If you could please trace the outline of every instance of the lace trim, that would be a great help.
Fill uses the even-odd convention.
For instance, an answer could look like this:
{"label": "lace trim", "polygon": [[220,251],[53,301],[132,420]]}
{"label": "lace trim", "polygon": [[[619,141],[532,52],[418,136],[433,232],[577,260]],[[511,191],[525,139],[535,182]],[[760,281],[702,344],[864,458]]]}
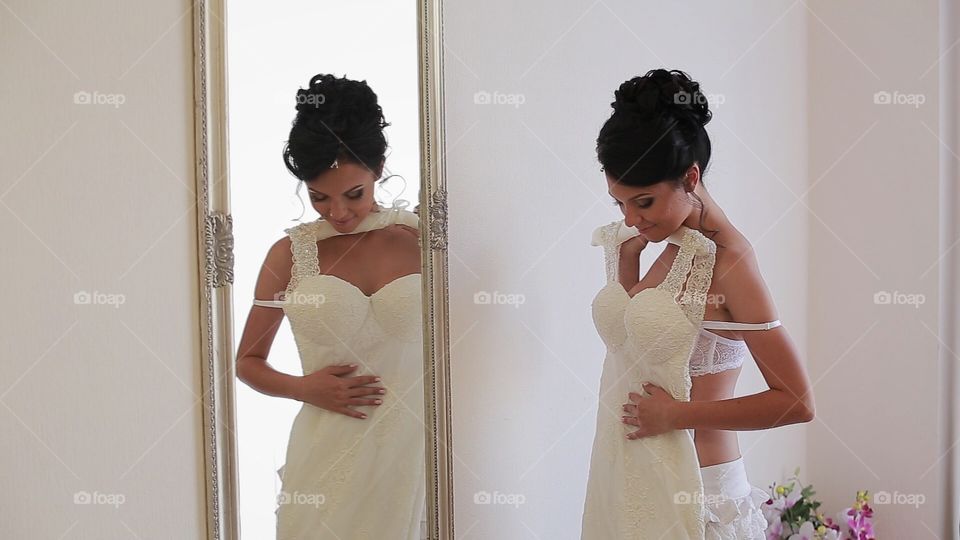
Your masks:
{"label": "lace trim", "polygon": [[[698,231],[688,228],[681,240],[680,248],[672,265],[662,283],[656,287],[671,292],[688,319],[695,325],[699,325],[704,316],[707,300],[707,293],[712,280],[715,261],[716,245]],[[677,301],[677,295],[683,290],[681,298]],[[685,281],[687,286],[683,288]]]}
{"label": "lace trim", "polygon": [[744,342],[738,341],[736,345],[718,340],[703,330],[698,337],[690,361],[690,376],[700,376],[708,374],[714,374],[741,366],[745,358],[745,353],[748,349]]}
{"label": "lace trim", "polygon": [[752,486],[750,494],[740,498],[726,500],[717,504],[711,504],[705,505],[706,516],[705,540],[765,540],[768,523],[760,507],[770,496],[762,489]]}
{"label": "lace trim", "polygon": [[608,283],[618,281],[619,252],[619,246],[616,242],[618,229],[619,231],[620,221],[615,221],[600,228],[600,237],[604,251],[605,261],[605,271]]}
{"label": "lace trim", "polygon": [[303,277],[320,275],[317,246],[313,229],[314,223],[307,222],[284,230],[291,237],[291,249],[293,257],[293,264],[291,270],[291,278],[285,292],[285,297],[289,298]]}

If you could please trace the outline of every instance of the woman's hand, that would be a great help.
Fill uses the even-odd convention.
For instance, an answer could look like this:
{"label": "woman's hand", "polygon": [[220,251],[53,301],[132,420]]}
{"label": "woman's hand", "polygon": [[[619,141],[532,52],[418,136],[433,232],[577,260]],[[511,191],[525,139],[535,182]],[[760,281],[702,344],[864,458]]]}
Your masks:
{"label": "woman's hand", "polygon": [[643,437],[653,436],[674,430],[673,423],[673,415],[677,402],[670,394],[660,387],[650,383],[643,383],[643,388],[648,395],[644,396],[631,392],[627,396],[631,402],[623,405],[623,410],[629,414],[623,417],[623,423],[636,426],[640,428],[626,436],[631,440]]}
{"label": "woman's hand", "polygon": [[301,378],[297,400],[334,412],[361,419],[365,419],[367,415],[355,410],[349,406],[366,405],[380,405],[382,400],[361,397],[384,394],[386,389],[379,387],[365,386],[379,381],[379,377],[373,375],[346,377],[345,375],[356,370],[358,366],[354,365],[334,365],[323,368]]}
{"label": "woman's hand", "polygon": [[644,250],[648,243],[648,239],[641,234],[639,234],[625,241],[621,245],[621,253],[628,253],[632,255],[639,255]]}

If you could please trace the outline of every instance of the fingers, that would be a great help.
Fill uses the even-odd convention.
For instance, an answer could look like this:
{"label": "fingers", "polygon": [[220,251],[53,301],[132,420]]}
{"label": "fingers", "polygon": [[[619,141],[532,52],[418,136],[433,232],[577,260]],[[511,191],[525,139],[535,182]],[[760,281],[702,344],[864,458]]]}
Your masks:
{"label": "fingers", "polygon": [[379,387],[359,386],[357,387],[349,388],[347,391],[347,395],[351,397],[363,396],[370,395],[381,395],[385,393],[385,388]]}
{"label": "fingers", "polygon": [[627,416],[623,416],[622,419],[623,423],[640,427],[640,423],[638,419],[635,417]]}
{"label": "fingers", "polygon": [[366,385],[381,381],[380,380],[380,377],[372,375],[367,375],[363,376],[346,377],[345,379],[348,387],[353,387]]}
{"label": "fingers", "polygon": [[334,409],[334,411],[344,415],[359,419],[367,419],[367,414],[351,409],[347,407],[339,407],[341,408]]}
{"label": "fingers", "polygon": [[380,405],[383,401],[379,399],[359,398],[351,398],[348,402],[349,405],[369,405],[373,406]]}
{"label": "fingers", "polygon": [[625,404],[624,403],[623,408],[624,411],[633,415],[637,415],[638,409],[637,405],[631,404]]}
{"label": "fingers", "polygon": [[344,375],[351,372],[356,370],[358,367],[358,365],[352,364],[344,364],[342,365],[334,365],[323,368],[328,373],[335,375]]}

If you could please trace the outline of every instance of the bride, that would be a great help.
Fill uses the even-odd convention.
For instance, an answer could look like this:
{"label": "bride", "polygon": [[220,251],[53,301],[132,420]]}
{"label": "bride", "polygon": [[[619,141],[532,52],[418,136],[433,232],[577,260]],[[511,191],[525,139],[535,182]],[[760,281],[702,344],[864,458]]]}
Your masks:
{"label": "bride", "polygon": [[[283,156],[286,167],[307,189],[319,219],[292,227],[269,250],[257,281],[254,301],[238,348],[237,376],[260,393],[303,402],[292,426],[284,466],[277,471],[283,483],[276,512],[278,540],[388,538],[420,540],[425,500],[422,345],[419,216],[398,205],[383,211],[374,200],[374,183],[382,174],[387,144],[382,130],[386,125],[376,96],[366,83],[319,73],[297,95],[297,112]],[[284,316],[288,317],[303,367],[303,376],[278,373],[267,361],[273,339]]]}
{"label": "bride", "polygon": [[[748,481],[736,431],[766,429],[813,420],[815,410],[811,386],[796,348],[779,319],[751,246],[706,191],[702,176],[710,161],[711,143],[703,126],[712,118],[700,86],[681,71],[657,69],[624,82],[615,93],[613,112],[600,131],[596,149],[614,203],[625,217],[595,230],[593,243],[605,249],[608,283],[593,300],[593,317],[607,350],[601,381],[597,428],[591,460],[581,536],[584,540],[623,538],[720,539],[764,539],[768,524],[758,506],[770,497]],[[751,396],[732,397],[745,358],[754,358],[770,389]],[[669,242],[644,277],[639,276],[639,255],[649,242]]]}

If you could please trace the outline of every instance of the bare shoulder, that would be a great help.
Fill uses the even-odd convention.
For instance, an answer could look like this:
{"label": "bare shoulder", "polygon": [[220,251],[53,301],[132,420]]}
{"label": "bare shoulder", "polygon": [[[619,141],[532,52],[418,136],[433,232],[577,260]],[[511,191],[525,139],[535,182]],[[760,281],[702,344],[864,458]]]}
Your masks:
{"label": "bare shoulder", "polygon": [[400,223],[381,228],[379,236],[382,241],[386,242],[392,245],[414,246],[418,246],[419,236],[419,229]]}
{"label": "bare shoulder", "polygon": [[718,246],[713,278],[717,292],[724,296],[723,304],[735,321],[751,323],[772,321],[778,318],[776,307],[761,272],[755,250],[748,240],[744,238],[724,243],[725,247]]}
{"label": "bare shoulder", "polygon": [[260,271],[255,289],[255,297],[259,299],[276,299],[276,295],[285,290],[290,280],[293,262],[290,236],[284,236],[278,240],[269,248]]}

